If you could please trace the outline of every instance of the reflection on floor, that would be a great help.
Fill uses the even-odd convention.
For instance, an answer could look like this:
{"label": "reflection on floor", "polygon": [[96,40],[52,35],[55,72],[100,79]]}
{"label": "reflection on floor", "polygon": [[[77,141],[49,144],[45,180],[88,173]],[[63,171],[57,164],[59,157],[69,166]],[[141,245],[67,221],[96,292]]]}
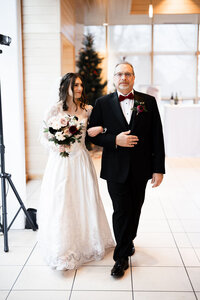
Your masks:
{"label": "reflection on floor", "polygon": [[[0,235],[0,299],[18,300],[62,300],[66,299],[75,300],[161,300],[200,300],[200,159],[177,159],[167,158],[167,174],[162,185],[156,189],[152,189],[150,181],[147,188],[146,199],[142,213],[138,235],[135,241],[136,253],[130,260],[131,266],[121,280],[115,280],[110,275],[110,270],[113,264],[112,254],[107,255],[102,261],[88,264],[75,271],[60,272],[51,270],[43,261],[38,250],[36,239],[36,233],[31,230],[9,230],[9,242],[10,250],[8,254],[3,252],[3,237]],[[41,181],[30,181],[27,186],[28,207],[37,207],[39,197]],[[99,178],[100,191],[108,218],[111,226],[112,205],[106,187],[106,183]],[[97,151],[92,155],[98,175],[100,167],[100,156]]]}

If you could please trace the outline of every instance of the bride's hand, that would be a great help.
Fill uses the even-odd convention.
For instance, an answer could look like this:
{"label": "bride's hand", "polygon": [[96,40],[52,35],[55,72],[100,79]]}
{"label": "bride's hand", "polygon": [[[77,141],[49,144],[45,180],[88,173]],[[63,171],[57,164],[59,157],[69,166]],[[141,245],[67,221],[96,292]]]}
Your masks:
{"label": "bride's hand", "polygon": [[92,127],[87,130],[88,134],[90,137],[94,137],[98,135],[98,134],[103,132],[103,127],[101,126],[95,126],[97,127]]}

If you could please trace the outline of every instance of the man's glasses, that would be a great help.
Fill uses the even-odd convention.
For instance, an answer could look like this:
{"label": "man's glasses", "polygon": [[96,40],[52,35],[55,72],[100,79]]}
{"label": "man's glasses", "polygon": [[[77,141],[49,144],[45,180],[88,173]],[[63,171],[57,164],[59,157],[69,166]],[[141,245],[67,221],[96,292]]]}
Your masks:
{"label": "man's glasses", "polygon": [[128,78],[130,78],[133,74],[134,73],[130,73],[128,72],[124,73],[118,72],[119,73],[115,73],[114,76],[118,77],[116,78],[121,78],[123,75]]}

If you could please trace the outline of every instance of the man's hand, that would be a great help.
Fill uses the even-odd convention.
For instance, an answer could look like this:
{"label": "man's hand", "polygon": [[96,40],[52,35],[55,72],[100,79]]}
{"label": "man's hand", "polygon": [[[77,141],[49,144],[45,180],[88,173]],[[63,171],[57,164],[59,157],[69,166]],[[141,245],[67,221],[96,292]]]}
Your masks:
{"label": "man's hand", "polygon": [[116,136],[116,145],[123,147],[134,147],[137,143],[139,141],[138,137],[133,135],[129,135],[131,131],[129,130],[130,131],[122,132]]}
{"label": "man's hand", "polygon": [[153,183],[152,188],[154,188],[160,185],[163,179],[163,174],[159,173],[153,173],[151,183],[152,185]]}

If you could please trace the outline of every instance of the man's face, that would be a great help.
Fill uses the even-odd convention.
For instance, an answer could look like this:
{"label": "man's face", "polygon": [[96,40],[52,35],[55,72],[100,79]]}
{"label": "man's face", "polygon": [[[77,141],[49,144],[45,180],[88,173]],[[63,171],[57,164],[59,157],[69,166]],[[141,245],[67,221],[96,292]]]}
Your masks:
{"label": "man's face", "polygon": [[116,88],[119,92],[123,94],[127,94],[132,91],[135,79],[135,76],[133,75],[133,71],[130,65],[126,64],[120,64],[115,68],[114,79],[114,83]]}

